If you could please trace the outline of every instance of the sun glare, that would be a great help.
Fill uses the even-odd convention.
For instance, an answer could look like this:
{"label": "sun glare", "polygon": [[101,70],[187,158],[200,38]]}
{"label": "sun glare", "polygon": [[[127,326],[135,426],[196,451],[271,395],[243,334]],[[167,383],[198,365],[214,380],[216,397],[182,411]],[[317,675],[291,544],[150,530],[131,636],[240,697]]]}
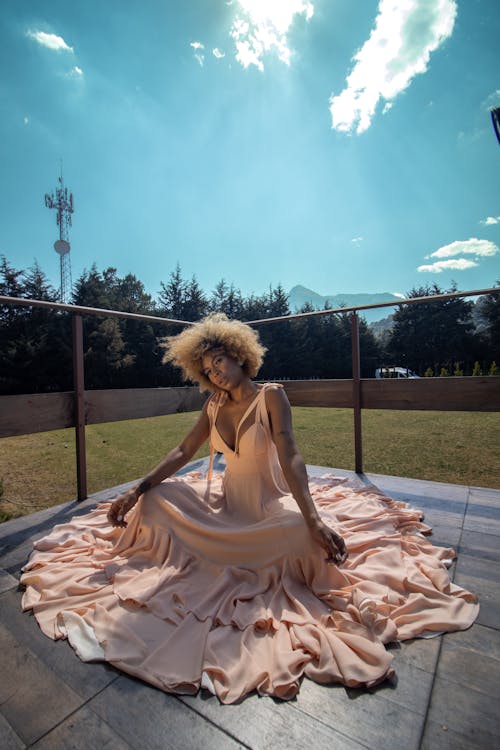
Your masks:
{"label": "sun glare", "polygon": [[263,55],[273,51],[283,63],[290,64],[291,51],[288,45],[287,34],[297,14],[304,15],[307,21],[313,16],[314,8],[311,2],[300,0],[238,0],[239,10],[231,28],[231,35],[235,42],[237,54],[236,58],[245,68],[252,64],[264,71]]}

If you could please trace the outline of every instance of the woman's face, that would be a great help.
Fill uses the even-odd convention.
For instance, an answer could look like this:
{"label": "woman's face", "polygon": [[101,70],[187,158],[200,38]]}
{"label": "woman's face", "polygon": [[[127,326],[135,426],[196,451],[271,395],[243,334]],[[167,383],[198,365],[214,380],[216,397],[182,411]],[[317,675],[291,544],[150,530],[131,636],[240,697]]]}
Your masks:
{"label": "woman's face", "polygon": [[207,352],[202,359],[203,374],[218,388],[224,390],[229,391],[238,386],[245,376],[241,366],[234,359],[229,357],[222,349],[218,349]]}

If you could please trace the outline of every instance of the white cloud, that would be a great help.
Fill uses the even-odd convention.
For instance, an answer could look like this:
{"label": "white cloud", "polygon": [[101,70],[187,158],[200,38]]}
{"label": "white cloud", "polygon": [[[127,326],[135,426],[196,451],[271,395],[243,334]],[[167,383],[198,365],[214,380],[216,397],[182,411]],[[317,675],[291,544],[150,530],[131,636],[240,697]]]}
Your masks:
{"label": "white cloud", "polygon": [[23,119],[24,125],[28,125],[29,123],[30,122],[28,117],[26,115]]}
{"label": "white cloud", "polygon": [[495,225],[499,223],[500,223],[500,216],[492,217],[493,216],[489,216],[485,219],[480,221],[481,224],[487,226]]}
{"label": "white cloud", "polygon": [[64,51],[73,53],[73,48],[67,44],[63,38],[54,34],[50,34],[42,31],[30,31],[27,32],[27,36],[33,39],[43,46],[56,51]]}
{"label": "white cloud", "polygon": [[354,237],[351,239],[351,243],[357,245],[355,246],[359,246],[361,242],[362,242],[364,238],[361,236],[356,236],[358,237]]}
{"label": "white cloud", "polygon": [[402,299],[406,299],[406,295],[396,292],[391,293],[396,297]]}
{"label": "white cloud", "polygon": [[194,57],[202,68],[204,66],[204,62],[205,56],[202,50],[206,49],[204,44],[198,41],[190,42],[190,46],[194,49]]}
{"label": "white cloud", "polygon": [[80,67],[75,65],[70,71],[65,74],[67,78],[77,79],[81,79],[83,76],[83,71]]}
{"label": "white cloud", "polygon": [[225,57],[225,53],[223,51],[218,48],[214,48],[212,51],[213,55],[218,59],[220,59]]}
{"label": "white cloud", "polygon": [[462,258],[453,260],[436,261],[434,264],[422,265],[417,268],[417,271],[422,272],[429,272],[440,273],[445,270],[464,270],[479,265],[476,261],[475,261]]}
{"label": "white cloud", "polygon": [[289,66],[291,54],[288,44],[287,35],[296,15],[304,15],[308,21],[313,15],[314,11],[313,3],[307,0],[238,0],[239,9],[231,28],[230,34],[235,43],[236,51],[236,60],[245,68],[254,65],[260,70],[264,70],[263,56],[267,53],[274,52],[280,60]]}
{"label": "white cloud", "polygon": [[[478,266],[481,259],[487,257],[491,257],[495,255],[500,251],[497,245],[492,242],[475,238],[471,238],[467,240],[456,241],[440,248],[429,255],[425,258],[446,258],[449,260],[438,260],[431,264],[421,265],[416,269],[420,272],[429,272],[440,273],[445,270],[463,270]],[[470,255],[475,256],[473,260],[462,257],[457,259],[457,255]]]}
{"label": "white cloud", "polygon": [[354,66],[346,81],[347,86],[339,95],[330,97],[330,108],[333,128],[348,133],[355,131],[359,134],[368,129],[380,101],[385,102],[384,113],[388,110],[394,99],[409,86],[414,76],[427,70],[430,56],[452,33],[457,11],[456,0],[380,0],[375,25],[369,38],[354,57]]}
{"label": "white cloud", "polygon": [[468,240],[460,241],[456,241],[440,248],[426,257],[431,258],[447,258],[465,254],[475,255],[477,257],[490,257],[499,252],[499,248],[494,243],[487,240],[482,240],[475,238],[471,238]]}

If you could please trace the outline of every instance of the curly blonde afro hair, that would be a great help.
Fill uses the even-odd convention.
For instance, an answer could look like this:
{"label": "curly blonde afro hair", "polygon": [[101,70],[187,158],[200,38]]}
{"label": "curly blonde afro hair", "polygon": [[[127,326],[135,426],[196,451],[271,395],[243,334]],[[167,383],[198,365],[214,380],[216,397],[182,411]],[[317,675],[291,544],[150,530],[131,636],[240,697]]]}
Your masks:
{"label": "curly blonde afro hair", "polygon": [[247,376],[251,378],[256,376],[261,366],[266,349],[260,342],[257,332],[241,321],[228,319],[224,313],[213,313],[183,331],[177,335],[164,338],[160,344],[165,347],[166,351],[163,357],[163,362],[170,362],[181,369],[185,380],[189,380],[199,383],[200,391],[211,390],[216,390],[214,384],[204,375],[202,360],[206,353],[220,348],[230,357],[238,362]]}

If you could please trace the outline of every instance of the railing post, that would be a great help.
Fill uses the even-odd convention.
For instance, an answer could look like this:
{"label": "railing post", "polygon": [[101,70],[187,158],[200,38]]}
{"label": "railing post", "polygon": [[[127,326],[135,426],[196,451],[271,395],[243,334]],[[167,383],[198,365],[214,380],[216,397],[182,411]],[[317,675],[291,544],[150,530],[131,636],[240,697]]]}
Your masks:
{"label": "railing post", "polygon": [[359,319],[357,313],[353,312],[351,315],[351,332],[352,354],[352,373],[353,395],[354,429],[355,463],[355,469],[356,473],[363,473],[362,429],[361,416],[361,393],[360,370]]}
{"label": "railing post", "polygon": [[77,496],[79,502],[87,498],[86,452],[85,435],[84,369],[83,344],[83,332],[82,319],[81,315],[75,314],[72,319],[73,347],[73,368],[74,390],[74,415],[77,473]]}

